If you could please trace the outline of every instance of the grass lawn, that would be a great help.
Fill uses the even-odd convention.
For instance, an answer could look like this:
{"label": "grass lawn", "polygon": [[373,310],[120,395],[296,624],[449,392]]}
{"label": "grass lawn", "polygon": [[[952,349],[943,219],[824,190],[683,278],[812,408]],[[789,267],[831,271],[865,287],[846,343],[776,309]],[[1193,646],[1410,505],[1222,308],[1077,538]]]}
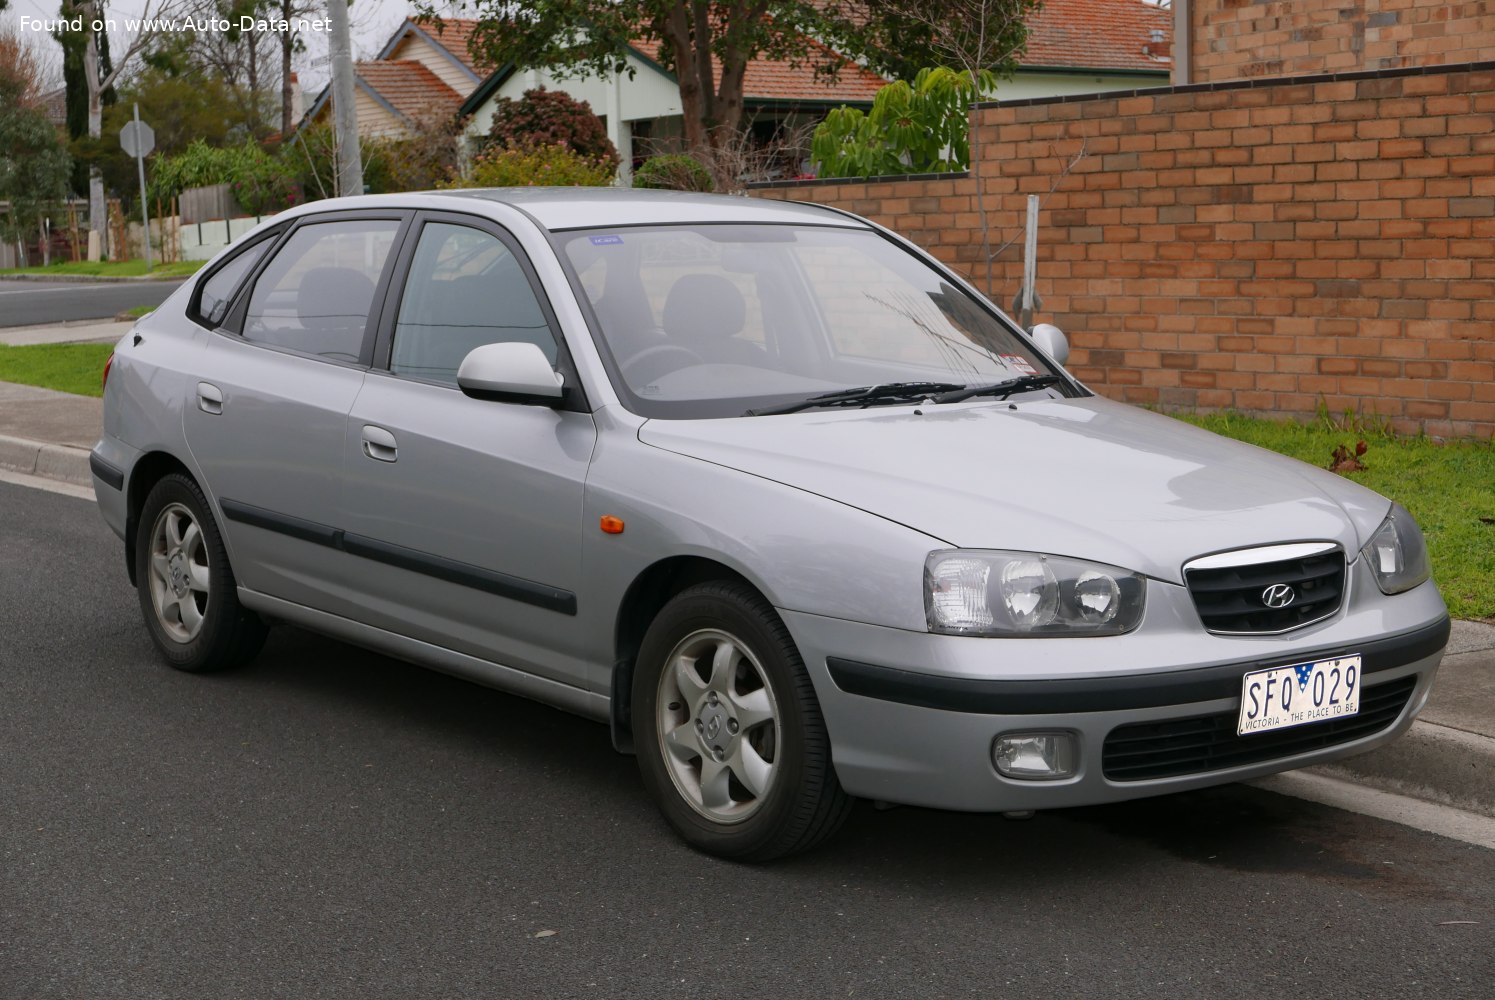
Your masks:
{"label": "grass lawn", "polygon": [[0,276],[19,274],[34,275],[76,275],[118,277],[141,276],[148,274],[161,277],[184,277],[195,273],[206,261],[187,261],[156,265],[151,271],[147,272],[144,259],[122,261],[78,262],[58,262],[46,267],[33,267],[10,269],[0,269]]}
{"label": "grass lawn", "polygon": [[123,314],[131,317],[137,319],[150,314],[155,310],[156,306],[136,306],[123,311]]}
{"label": "grass lawn", "polygon": [[1348,473],[1346,477],[1405,505],[1418,521],[1427,538],[1434,577],[1454,618],[1474,619],[1495,617],[1495,441],[1440,443],[1423,438],[1389,436],[1370,429],[1346,429],[1342,423],[1324,418],[1312,425],[1249,418],[1229,413],[1180,417],[1197,426],[1326,468],[1337,445],[1346,445],[1351,451],[1363,439],[1368,447],[1360,460],[1367,468],[1363,471]]}
{"label": "grass lawn", "polygon": [[0,346],[0,381],[26,384],[77,394],[97,397],[102,395],[101,379],[104,365],[114,346],[109,343],[88,343],[84,344],[57,344],[22,346]]}

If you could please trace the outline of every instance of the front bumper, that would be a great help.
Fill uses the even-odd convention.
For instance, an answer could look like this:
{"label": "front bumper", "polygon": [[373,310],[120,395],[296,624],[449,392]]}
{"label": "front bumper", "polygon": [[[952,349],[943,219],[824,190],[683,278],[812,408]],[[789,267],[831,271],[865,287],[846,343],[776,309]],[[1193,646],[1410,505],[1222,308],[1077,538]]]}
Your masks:
{"label": "front bumper", "polygon": [[[1290,637],[1223,638],[1198,632],[1155,644],[1138,636],[1065,640],[1000,640],[918,634],[782,611],[815,685],[831,739],[838,778],[849,793],[885,801],[965,811],[1031,810],[1099,804],[1237,781],[1359,753],[1391,741],[1407,729],[1427,698],[1449,634],[1449,620],[1433,585],[1427,584],[1409,594]],[[1362,712],[1350,722],[1311,724],[1244,737],[1234,736],[1242,676],[1250,671],[1356,653],[1363,655]],[[999,775],[990,759],[993,740],[1002,733],[1025,731],[1069,731],[1078,738],[1078,772],[1071,778],[1045,781],[1015,780]],[[1128,664],[1137,648],[1148,648],[1153,658],[1146,666]],[[1195,748],[1192,756],[1173,752],[1179,744]]]}

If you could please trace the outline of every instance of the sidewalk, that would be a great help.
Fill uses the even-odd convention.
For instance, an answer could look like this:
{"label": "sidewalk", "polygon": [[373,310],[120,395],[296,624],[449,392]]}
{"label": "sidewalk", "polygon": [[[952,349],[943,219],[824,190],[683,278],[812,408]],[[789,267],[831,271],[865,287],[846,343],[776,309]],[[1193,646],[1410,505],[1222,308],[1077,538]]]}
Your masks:
{"label": "sidewalk", "polygon": [[0,328],[0,344],[15,346],[43,344],[97,342],[116,342],[130,329],[134,321],[98,320],[82,320],[43,326]]}
{"label": "sidewalk", "polygon": [[[1457,620],[1429,701],[1408,733],[1386,748],[1309,770],[1495,818],[1495,625]],[[101,430],[103,404],[99,399],[0,382],[0,469],[51,478],[85,486],[93,485],[87,457]],[[117,339],[130,328],[130,323],[93,323],[76,325],[9,329],[0,334],[0,343],[21,344]]]}

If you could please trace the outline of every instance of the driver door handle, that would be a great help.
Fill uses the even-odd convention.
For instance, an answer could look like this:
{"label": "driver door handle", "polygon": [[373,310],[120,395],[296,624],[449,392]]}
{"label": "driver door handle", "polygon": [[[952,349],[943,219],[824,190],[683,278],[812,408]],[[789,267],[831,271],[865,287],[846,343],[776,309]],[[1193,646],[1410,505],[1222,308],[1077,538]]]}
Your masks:
{"label": "driver door handle", "polygon": [[397,443],[393,434],[386,429],[373,425],[364,425],[362,429],[362,447],[365,455],[374,460],[393,463],[397,460]]}

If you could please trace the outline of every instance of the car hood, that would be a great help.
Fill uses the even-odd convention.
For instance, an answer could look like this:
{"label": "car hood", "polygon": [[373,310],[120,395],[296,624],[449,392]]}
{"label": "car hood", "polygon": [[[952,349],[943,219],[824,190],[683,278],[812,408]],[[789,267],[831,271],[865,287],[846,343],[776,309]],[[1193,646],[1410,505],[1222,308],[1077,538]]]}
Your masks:
{"label": "car hood", "polygon": [[957,547],[1035,550],[1109,563],[1181,583],[1183,562],[1203,554],[1260,544],[1312,540],[1338,541],[1352,559],[1385,517],[1389,501],[1332,473],[1200,430],[1180,421],[1096,397],[999,403],[983,402],[706,420],[647,420],[638,433],[645,444],[780,482],[879,515]]}

